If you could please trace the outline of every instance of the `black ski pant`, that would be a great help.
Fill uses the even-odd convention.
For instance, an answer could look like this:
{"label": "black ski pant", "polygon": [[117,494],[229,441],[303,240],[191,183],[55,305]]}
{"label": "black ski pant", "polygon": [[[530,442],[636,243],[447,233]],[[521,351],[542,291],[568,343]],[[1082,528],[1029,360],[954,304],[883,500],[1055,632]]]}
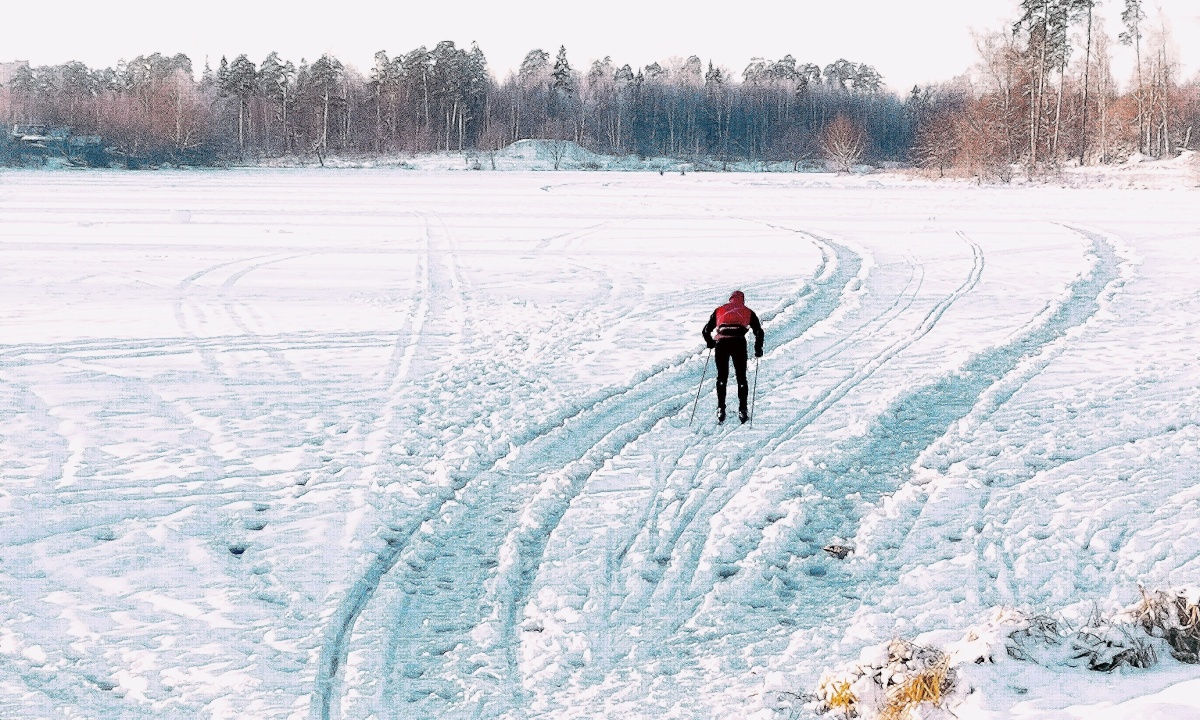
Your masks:
{"label": "black ski pant", "polygon": [[715,350],[716,372],[716,389],[719,408],[725,408],[726,393],[729,371],[729,360],[733,361],[737,385],[740,410],[745,411],[747,407],[749,388],[747,380],[747,344],[744,338],[728,338],[717,341]]}

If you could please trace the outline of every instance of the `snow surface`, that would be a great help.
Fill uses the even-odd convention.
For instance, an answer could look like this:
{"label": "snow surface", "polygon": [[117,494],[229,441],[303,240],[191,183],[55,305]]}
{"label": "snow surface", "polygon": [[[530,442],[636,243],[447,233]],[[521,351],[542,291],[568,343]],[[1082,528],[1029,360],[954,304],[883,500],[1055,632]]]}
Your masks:
{"label": "snow surface", "polygon": [[[1200,572],[1200,391],[1196,367],[1200,206],[1196,192],[938,186],[891,178],[744,174],[480,173],[299,169],[168,172],[3,172],[0,182],[0,715],[22,718],[797,718],[821,673],[892,637],[960,636],[997,606],[1026,607],[1076,619],[1135,601],[1138,587],[1194,585]],[[961,718],[1200,718],[1200,670],[1166,659],[1156,668],[1103,674],[1011,662],[977,676],[978,691],[954,712]],[[768,331],[752,426],[718,425],[700,326],[734,288],[743,289]],[[833,542],[855,548],[842,562],[820,550]],[[699,379],[708,373],[694,425],[688,423]]]}

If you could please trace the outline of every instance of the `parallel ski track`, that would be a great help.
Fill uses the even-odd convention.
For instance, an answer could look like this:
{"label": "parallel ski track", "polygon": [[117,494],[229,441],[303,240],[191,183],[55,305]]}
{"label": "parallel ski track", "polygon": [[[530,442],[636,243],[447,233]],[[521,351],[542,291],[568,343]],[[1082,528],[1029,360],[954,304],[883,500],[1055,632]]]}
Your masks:
{"label": "parallel ski track", "polygon": [[[311,252],[284,256],[253,264],[238,270],[227,278],[220,286],[219,293],[225,313],[233,324],[247,336],[255,337],[261,334],[252,329],[242,314],[254,317],[255,313],[252,306],[244,302],[236,302],[227,296],[236,284],[250,273],[269,266],[317,254],[316,252]],[[264,345],[263,351],[268,358],[290,381],[297,382],[302,380],[303,376],[295,365],[279,350],[269,345]],[[260,317],[255,319],[261,321]]]}
{"label": "parallel ski track", "polygon": [[[724,444],[706,451],[686,473],[691,477],[682,485],[695,488],[678,515],[674,528],[665,535],[665,543],[658,544],[651,554],[654,558],[674,559],[673,574],[679,576],[679,581],[667,584],[667,595],[659,600],[663,607],[676,607],[683,601],[695,602],[689,589],[693,584],[705,544],[701,541],[707,534],[702,530],[693,531],[701,536],[688,543],[683,558],[679,557],[676,550],[685,535],[691,533],[698,520],[716,515],[742,487],[729,473],[709,473],[710,459],[715,459],[719,467],[740,469],[738,476],[744,481],[753,476],[753,469],[781,444],[794,438],[891,359],[926,336],[950,307],[978,284],[984,265],[983,253],[977,244],[967,241],[972,251],[972,266],[962,284],[935,304],[916,327],[862,363],[839,382],[826,390],[792,418],[770,434],[760,433],[758,437],[737,446],[732,457],[728,456],[730,448]],[[660,582],[652,581],[647,589],[652,596],[660,593]],[[917,288],[908,296],[904,307],[910,307],[921,287],[919,282]],[[642,602],[636,602],[632,612],[641,613],[649,608]],[[901,295],[887,312],[891,312],[905,296]],[[709,483],[704,481],[700,474],[711,474]],[[678,622],[686,622],[686,616]]]}
{"label": "parallel ski track", "polygon": [[[537,497],[526,505],[526,513],[541,519],[531,524],[526,522],[511,532],[505,540],[501,556],[510,559],[507,567],[503,565],[494,583],[499,588],[490,593],[488,603],[494,607],[493,616],[499,638],[495,643],[506,657],[504,672],[496,672],[515,678],[518,672],[514,654],[519,645],[516,626],[541,564],[546,544],[567,510],[579,496],[590,477],[602,466],[603,462],[593,462],[586,456],[550,476],[552,482],[545,482]],[[838,352],[838,348],[854,335],[875,324],[888,322],[890,317],[911,305],[923,281],[923,270],[918,280],[916,267],[909,261],[910,274],[903,292],[893,301],[892,305],[874,318],[860,325],[809,361],[814,364]],[[694,434],[664,467],[674,467],[681,457],[707,438]],[[632,438],[624,438],[619,447],[598,453],[605,459],[613,457],[646,433],[642,433]],[[767,326],[774,340],[783,329],[785,340],[781,348],[804,333],[795,334],[790,340],[785,328],[767,322]],[[636,530],[617,557],[623,558],[636,538]],[[652,514],[652,502],[642,518],[642,525]],[[490,694],[493,700],[507,695],[498,687],[498,692]],[[485,714],[489,716],[500,710],[489,709]],[[517,704],[521,699],[514,695],[512,703]]]}
{"label": "parallel ski track", "polygon": [[[567,511],[583,494],[585,485],[599,467],[585,467],[586,472],[573,472],[574,479],[567,492],[542,498],[542,505],[552,510],[545,525],[533,528],[524,527],[511,533],[505,543],[506,550],[503,554],[517,559],[508,573],[516,577],[490,600],[501,607],[503,641],[499,643],[511,657],[520,646],[516,625],[530,594],[544,558],[546,544]],[[658,497],[666,483],[666,477],[675,473],[684,457],[700,446],[712,444],[708,433],[689,433],[688,438],[674,446],[670,442],[655,452],[654,482],[649,501],[638,520],[613,552],[608,555],[600,600],[606,607],[598,614],[601,627],[609,627],[624,610],[612,606],[618,576],[628,554],[644,533],[657,534],[650,524],[658,519]],[[836,355],[841,347],[869,328],[885,326],[913,303],[923,283],[924,271],[909,260],[909,276],[903,289],[889,306],[839,338],[821,351],[808,358],[809,369]],[[601,628],[597,635],[593,663],[604,669],[611,669],[615,662],[610,652],[611,638],[604,636]],[[693,492],[684,503],[684,523],[675,523],[675,531],[667,531],[676,540],[703,503]],[[779,339],[781,327],[764,322],[773,342]],[[779,352],[790,342],[796,342],[800,335],[791,338],[772,351]],[[661,574],[647,579],[653,588],[663,578]],[[516,659],[510,657],[510,673],[517,674]],[[643,623],[647,618],[638,611],[631,611]],[[660,426],[655,428],[655,435],[670,431]],[[692,487],[696,486],[697,469],[692,471]],[[496,714],[494,710],[481,713],[487,717]],[[661,546],[657,552],[671,549]],[[709,487],[703,497],[714,488]]]}
{"label": "parallel ski track", "polygon": [[367,456],[365,465],[369,480],[376,483],[375,471],[379,466],[391,436],[396,410],[406,397],[404,390],[415,358],[425,338],[426,325],[433,313],[433,264],[435,255],[433,238],[426,219],[425,228],[425,245],[417,267],[418,281],[414,299],[414,307],[392,342],[393,350],[387,367],[379,381],[385,388],[385,399],[376,413],[375,428],[368,431],[366,446]]}
{"label": "parallel ski track", "polygon": [[[1096,267],[1073,282],[1066,298],[1056,307],[1049,308],[1045,316],[1034,321],[1027,330],[1007,345],[999,347],[973,358],[964,369],[966,378],[973,378],[976,385],[987,382],[985,389],[996,389],[985,406],[973,411],[973,420],[978,422],[992,415],[1005,405],[1022,387],[1039,375],[1069,346],[1064,338],[1071,329],[1089,324],[1104,302],[1117,292],[1121,283],[1122,269],[1128,264],[1118,256],[1113,241],[1101,234],[1087,229],[1066,225],[1068,229],[1089,241],[1091,254],[1096,258]],[[979,503],[985,503],[997,489],[1014,485],[1031,477],[1018,475],[1011,476],[1003,486],[983,486]],[[1078,462],[1088,455],[1063,458],[1055,467]],[[905,540],[917,522],[915,514],[905,530]],[[1103,448],[1088,454],[1098,454],[1112,448]],[[1037,355],[1035,363],[1025,362]],[[894,574],[896,568],[889,568],[890,574]]]}
{"label": "parallel ski track", "polygon": [[[690,351],[644,376],[629,387],[608,389],[535,428],[533,436],[511,451],[482,462],[479,471],[455,474],[452,484],[428,503],[426,511],[389,536],[387,548],[379,553],[336,609],[320,655],[312,700],[312,717],[326,720],[337,715],[339,702],[340,672],[345,663],[355,623],[383,579],[411,548],[424,524],[441,516],[454,505],[474,504],[468,496],[475,491],[490,496],[484,506],[497,509],[505,505],[492,499],[489,485],[510,486],[514,475],[532,480],[575,463],[596,468],[664,418],[680,412],[691,393],[691,368],[704,356]],[[844,285],[857,275],[859,259],[847,250],[820,243],[825,258],[817,276],[817,289],[808,288],[763,320],[768,321],[780,316],[786,328],[798,336],[837,307]],[[501,527],[511,523],[511,517],[491,517]],[[808,300],[804,311],[789,312],[796,303]],[[484,521],[472,517],[471,521],[479,525]],[[409,578],[420,582],[419,574]]]}
{"label": "parallel ski track", "polygon": [[153,358],[191,354],[200,351],[214,355],[238,352],[276,352],[349,349],[370,349],[394,347],[398,335],[394,332],[373,332],[298,332],[269,335],[217,335],[205,337],[171,337],[141,340],[102,339],[0,346],[0,367],[11,368],[56,363],[67,359],[84,360],[112,360]]}
{"label": "parallel ski track", "polygon": [[[501,632],[506,639],[499,644],[511,655],[519,645],[514,631],[518,614],[529,596],[529,591],[541,563],[546,541],[568,508],[578,496],[587,480],[600,466],[590,466],[568,473],[574,477],[568,490],[543,499],[543,504],[550,508],[548,521],[543,526],[518,530],[506,540],[507,555],[515,557],[522,566],[507,571],[514,576],[507,591],[500,593],[499,604],[504,608]],[[910,274],[905,288],[887,309],[861,324],[810,359],[809,368],[833,355],[855,335],[876,324],[886,325],[914,301],[923,282],[923,269],[918,279],[917,270],[910,261]],[[889,357],[926,334],[950,305],[978,283],[983,263],[981,251],[973,245],[974,266],[965,283],[935,307],[913,333],[906,344],[903,340],[881,353]],[[684,522],[676,525],[676,530],[668,535],[677,541],[714,488],[709,486],[698,503],[696,493],[691,493],[682,513]],[[616,555],[609,570],[610,581],[637,538],[640,529],[631,534],[624,546]],[[705,442],[705,438],[695,437],[663,466],[674,467],[695,445]],[[653,516],[654,500],[648,505],[640,526]],[[693,472],[692,488],[699,484],[696,477],[705,463],[700,461]],[[768,326],[773,338],[778,337],[778,328]],[[631,614],[640,615],[647,608],[643,605]],[[659,547],[656,557],[664,550],[671,554],[672,549]],[[656,486],[660,483],[656,465]],[[515,665],[515,659],[510,659],[510,667]],[[515,666],[509,671],[515,674]]]}
{"label": "parallel ski track", "polygon": [[[740,485],[731,489],[722,485],[730,479],[722,473],[723,483],[705,483],[700,476],[711,465],[707,461],[729,451],[724,442],[718,448],[705,453],[687,468],[680,468],[691,478],[678,481],[675,485],[691,489],[671,525],[647,554],[659,563],[660,572],[651,576],[641,575],[647,583],[637,597],[626,597],[618,607],[610,608],[613,622],[619,614],[634,618],[646,629],[646,623],[655,624],[654,617],[667,618],[678,612],[681,601],[694,610],[697,598],[684,590],[693,583],[704,542],[696,538],[681,559],[675,549],[705,508],[704,517],[712,517],[735,494]],[[972,244],[973,267],[964,283],[930,311],[916,329],[866,362],[847,380],[831,388],[791,424],[792,434],[798,433],[890,358],[928,333],[948,308],[977,283],[983,268],[982,252]],[[835,355],[858,334],[871,327],[887,325],[914,302],[923,283],[923,270],[919,273],[910,261],[910,275],[905,287],[888,308],[856,327],[809,360],[804,373]],[[610,582],[615,582],[624,558],[645,528],[644,521],[629,539],[609,570]],[[689,611],[683,619],[658,628],[667,641],[690,615]],[[673,469],[680,459],[705,439],[701,438],[689,443],[669,465]],[[680,578],[669,584],[664,595],[660,584],[670,573]],[[646,509],[652,516],[657,501],[657,491]],[[784,374],[784,379],[794,379],[796,372]],[[516,609],[521,604],[513,601],[510,606]],[[652,605],[661,607],[656,611],[651,610]],[[611,669],[614,657],[606,665]],[[675,568],[669,568],[674,558]],[[654,641],[643,637],[652,645]]]}
{"label": "parallel ski track", "polygon": [[[840,382],[827,390],[774,434],[754,442],[742,444],[724,466],[738,469],[737,477],[742,482],[732,482],[733,477],[727,474],[718,492],[704,497],[704,512],[696,511],[688,518],[688,528],[695,527],[697,517],[711,518],[723,512],[728,503],[754,475],[755,470],[787,443],[795,441],[811,424],[893,358],[925,337],[952,306],[977,286],[985,267],[985,260],[981,247],[963,233],[959,233],[961,239],[971,248],[972,266],[963,282],[929,310],[915,328],[860,365]],[[671,622],[670,636],[694,619],[696,613],[720,579],[709,575],[702,578],[698,575],[706,543],[707,532],[695,530],[700,535],[687,545],[677,571],[679,581],[670,586],[675,591],[661,601],[664,607],[689,607],[691,612],[677,613]]]}
{"label": "parallel ski track", "polygon": [[[217,286],[213,288],[229,321],[248,338],[262,337],[250,328],[228,295],[238,282],[252,272],[268,266],[318,254],[323,251],[313,251],[302,253],[280,254],[265,254],[214,264],[187,277],[176,286],[177,296],[172,305],[176,323],[189,339],[210,373],[217,375],[223,374],[217,355],[238,352],[230,350],[218,354],[209,343],[201,340],[201,335],[192,325],[185,308],[203,325],[207,322],[204,310],[192,297],[192,291],[200,279],[225,269],[234,268],[232,272]],[[255,343],[251,340],[251,351],[264,353],[272,363],[292,381],[301,380],[301,374],[274,343]],[[246,313],[252,313],[251,308],[244,303],[238,303]]]}
{"label": "parallel ski track", "polygon": [[[669,417],[679,398],[679,394],[665,397],[654,393],[648,387],[643,393],[626,395],[639,385],[654,381],[666,386],[672,384],[670,374],[686,362],[689,368],[698,370],[693,355],[648,376],[633,386],[602,397],[594,396],[601,403],[623,404],[630,397],[629,404],[636,407],[637,402],[659,400],[650,412],[622,420],[621,409],[611,406],[602,411],[580,406],[570,418],[560,416],[561,425],[547,423],[549,429],[524,443],[516,453],[500,458],[481,472],[490,473],[496,481],[513,473],[513,462],[520,474],[541,472],[537,467],[556,467],[551,476],[561,476],[574,485],[584,483],[604,461],[661,426],[661,418]],[[925,407],[941,398],[947,400],[945,414],[934,419],[952,422],[955,414],[979,399],[980,394],[1000,381],[1013,382],[1013,389],[997,399],[998,407],[1046,365],[1041,363],[1028,377],[1014,378],[1010,375],[1018,363],[1041,351],[1047,344],[1060,341],[1069,330],[1089,321],[1099,306],[1099,298],[1112,284],[1119,261],[1107,240],[1093,233],[1075,230],[1091,239],[1093,251],[1099,259],[1097,270],[1074,283],[1061,306],[1034,320],[1017,339],[969,361],[964,373],[969,379],[960,385],[949,386],[958,380],[954,376],[908,394],[888,409],[892,420],[882,418],[873,431],[891,422],[902,423],[907,408]],[[21,368],[32,364],[47,363],[79,358],[63,348],[78,347],[81,353],[96,353],[83,359],[155,357],[196,352],[198,347],[211,350],[214,363],[220,353],[250,351],[275,352],[293,349],[343,349],[349,347],[402,347],[393,333],[298,333],[270,336],[245,337],[241,336],[198,338],[189,332],[187,338],[169,338],[168,342],[179,346],[161,353],[163,340],[133,341],[104,340],[42,345],[0,346],[0,368]],[[775,454],[783,443],[796,441],[811,422],[836,403],[837,398],[817,411],[823,399],[818,399],[787,425],[790,439],[777,436],[765,442],[748,443],[737,455],[748,469],[741,477],[750,478],[753,469],[761,467]],[[520,581],[505,598],[504,615],[508,618],[503,631],[512,634],[516,615],[529,592],[540,565],[546,536],[542,536],[542,547],[525,543],[520,536],[510,535],[521,552],[517,557],[516,574]],[[697,497],[691,517],[679,527],[681,534],[689,531],[697,514],[711,517],[721,512],[738,487],[718,498],[711,495],[713,488],[708,488],[708,493]],[[688,562],[691,568],[689,583],[675,585],[696,608],[712,590],[714,582],[698,577],[699,558],[695,563]],[[568,448],[570,434],[566,428],[569,419],[572,424],[603,424],[608,431],[591,445],[581,441],[576,448]],[[885,460],[876,461],[865,473],[873,473],[883,468],[901,468],[904,459],[926,447],[934,440],[922,437],[926,442],[905,450],[899,457],[892,453],[887,454]],[[739,561],[743,573],[760,571],[756,564],[766,550],[759,541]],[[870,453],[890,448],[868,441],[850,461],[873,462]],[[525,454],[533,455],[546,447],[563,454],[543,466],[536,466],[537,458],[525,460]],[[625,558],[638,538],[634,533],[615,556],[617,560],[611,572],[619,573]],[[695,450],[699,440],[683,445],[678,457],[666,458],[661,466],[674,469],[683,455]],[[412,533],[407,539],[390,536],[388,552],[400,544],[393,566],[400,560],[404,542],[410,542],[406,550],[412,550]],[[436,518],[447,508],[453,509],[461,497],[455,494],[429,513],[427,520]],[[344,661],[357,612],[349,620],[349,627],[345,629],[340,663]],[[657,520],[653,502],[647,505],[640,527],[646,527]],[[827,489],[832,497],[852,483],[853,478],[832,483]],[[401,350],[385,375],[394,380],[405,351]],[[852,337],[845,335],[823,350],[822,354],[832,354]],[[271,257],[265,255],[222,264],[200,272],[201,276],[222,266]],[[330,683],[336,692],[338,666],[335,662]],[[655,497],[666,480],[656,475]],[[477,482],[481,476],[477,474],[463,479],[464,484]],[[780,381],[793,380],[803,372],[780,376]],[[574,460],[558,468],[561,459],[579,454]],[[671,544],[668,557],[675,555],[678,535]],[[806,367],[811,368],[821,361],[821,356],[814,356]],[[557,526],[558,518],[549,515],[550,527]],[[549,433],[559,433],[555,442],[545,438]],[[373,586],[363,601],[363,605],[370,601]],[[944,428],[939,428],[933,439],[944,435]],[[511,651],[516,643],[505,643],[505,650]],[[577,496],[578,490],[556,500]],[[419,535],[421,528],[417,524],[411,532]],[[885,492],[885,487],[872,488],[876,493]],[[475,492],[486,498],[487,493],[476,488]],[[245,330],[233,315],[227,307],[233,321]],[[701,461],[695,467],[705,468],[708,463]],[[250,271],[252,267],[233,276],[238,277]],[[382,571],[380,577],[392,570],[390,566]],[[511,684],[513,675],[509,675],[504,682]],[[816,412],[806,423],[804,416]],[[429,262],[427,254],[424,266],[427,272]],[[477,709],[481,714],[486,708],[482,705]],[[903,293],[892,307],[901,302]],[[409,345],[410,337],[404,344],[405,350]],[[851,385],[842,396],[854,389]],[[703,552],[702,541],[697,552]],[[512,672],[511,661],[506,671]],[[828,392],[836,392],[840,384]],[[384,557],[381,552],[376,564]],[[282,260],[267,260],[264,264]],[[893,432],[895,427],[883,428]]]}
{"label": "parallel ski track", "polygon": [[[422,339],[411,327],[389,332],[306,332],[257,335],[248,327],[227,295],[239,280],[261,267],[319,253],[285,255],[265,254],[219,263],[196,271],[177,284],[173,311],[184,337],[144,339],[96,339],[0,346],[0,372],[9,368],[16,377],[22,369],[43,365],[111,360],[153,360],[160,357],[200,354],[207,373],[232,390],[228,398],[235,403],[245,388],[253,392],[262,385],[261,379],[242,375],[235,364],[225,361],[230,353],[264,353],[277,362],[286,375],[281,382],[295,382],[300,376],[281,354],[293,350],[303,350],[402,347],[402,351]],[[197,502],[246,499],[253,491],[244,485],[214,490],[211,482],[181,477],[152,486],[98,488],[93,481],[86,487],[59,489],[25,497],[29,502],[63,504],[61,523],[27,528],[12,545],[34,544],[50,536],[84,532],[128,517],[130,503],[147,504],[145,518],[165,516]],[[207,283],[205,290],[220,301],[231,322],[245,334],[202,337],[192,322],[205,311],[195,305],[190,293],[201,279]],[[123,395],[139,399],[145,393],[147,402],[182,431],[198,431],[171,402],[153,394],[150,382],[119,376]],[[56,452],[42,482],[51,482],[60,477],[72,451],[66,447]],[[421,267],[429,269],[433,235],[447,230],[440,219],[442,231],[426,229],[427,243]],[[401,368],[398,362],[390,364],[382,379],[385,388],[392,385]],[[40,412],[49,432],[53,432],[53,416]],[[36,399],[31,390],[13,379],[12,385]],[[452,284],[459,291],[464,284],[456,269]],[[276,490],[262,487],[267,496],[260,499],[275,501]],[[102,406],[120,401],[119,396],[102,400]],[[206,449],[212,446],[211,437],[199,444]],[[213,281],[213,275],[222,271],[228,276]],[[219,462],[209,456],[206,461]]]}
{"label": "parallel ski track", "polygon": [[[1087,322],[1100,307],[1100,300],[1118,281],[1120,263],[1109,241],[1092,233],[1080,232],[1091,241],[1091,253],[1099,259],[1095,269],[1078,277],[1059,304],[1030,321],[1012,341],[976,356],[957,372],[904,395],[884,413],[860,448],[824,473],[824,481],[818,484],[819,502],[835,502],[847,492],[857,491],[872,501],[902,485],[919,455],[975,406],[983,392],[1008,377],[1024,359],[1034,356],[1051,343],[1061,340],[1071,329]],[[765,528],[747,542],[742,538],[743,553],[735,562],[741,582],[764,581],[775,556],[796,552],[786,543],[813,544],[809,539],[786,536],[764,546]],[[693,572],[691,589],[683,600],[692,611],[677,619],[672,618],[660,642],[670,643],[684,625],[694,626],[709,597],[722,583],[712,576],[700,583]],[[792,602],[829,607],[845,606],[844,590],[838,582],[810,576],[807,585]],[[778,627],[774,613],[769,613],[762,627],[725,628],[718,634],[726,639],[744,635],[747,642],[770,642],[768,627]],[[845,507],[840,528],[825,528],[848,536],[854,532],[856,520],[852,508]],[[809,616],[815,623],[829,621],[785,604],[784,616],[802,620]],[[895,575],[896,568],[883,568],[874,582],[883,583]],[[765,455],[750,459],[751,471],[766,459]],[[1029,378],[1017,378],[1013,385],[1022,385]],[[1012,395],[996,398],[997,407]],[[909,441],[903,446],[895,445],[901,437]],[[923,411],[932,408],[937,412],[932,416]]]}
{"label": "parallel ski track", "polygon": [[[693,489],[682,502],[672,524],[659,536],[661,540],[648,554],[657,559],[664,572],[678,544],[714,491],[721,489],[721,483],[705,485],[700,478],[706,461],[714,456],[713,452],[703,453],[686,467],[680,465],[680,460],[698,447],[706,447],[709,443],[709,437],[699,437],[684,444],[674,460],[666,465],[668,476],[680,471],[688,476],[675,484]],[[924,279],[924,269],[909,261],[910,275],[903,289],[886,309],[850,330],[828,346],[809,357],[802,369],[780,374],[778,384],[802,377],[820,365],[839,354],[842,348],[861,335],[868,335],[891,324],[900,314],[910,308],[919,295]],[[654,595],[664,576],[660,573],[649,577],[643,576],[647,583],[645,594]],[[631,535],[624,551],[619,554],[623,558],[647,526],[645,522],[639,524]],[[627,611],[636,614],[643,612],[646,608],[644,602]],[[647,509],[653,508],[658,497],[655,493]],[[764,394],[770,392],[770,385],[764,387]]]}
{"label": "parallel ski track", "polygon": [[[517,669],[514,656],[516,613],[528,591],[529,585],[536,572],[546,539],[586,481],[608,459],[622,452],[628,445],[649,432],[660,420],[681,410],[690,398],[692,390],[688,387],[638,416],[638,409],[642,404],[616,409],[635,418],[612,431],[579,457],[547,475],[551,464],[522,474],[538,478],[543,488],[532,500],[524,501],[524,515],[540,518],[531,525],[526,521],[505,540],[504,547],[512,552],[500,551],[516,559],[516,567],[500,573],[499,582],[508,584],[503,592],[491,595],[494,625],[499,639],[493,644],[504,657],[490,672],[498,677],[516,678]],[[440,577],[461,577],[470,574],[470,567],[440,573]],[[484,514],[500,504],[491,500],[475,508]],[[841,268],[846,272],[857,271],[857,264],[842,258]],[[788,333],[789,326],[776,324],[772,331]],[[390,693],[385,699],[385,706],[395,706]],[[498,523],[511,523],[508,518],[501,514]],[[429,613],[415,613],[416,617],[426,620]],[[509,695],[501,688],[498,697]],[[768,313],[768,322],[776,316]],[[811,307],[806,315],[813,315]],[[510,689],[516,686],[510,681]]]}
{"label": "parallel ski track", "polygon": [[[500,644],[512,653],[519,644],[514,632],[517,615],[527,599],[541,560],[547,538],[597,467],[584,468],[586,472],[574,473],[575,479],[570,491],[552,499],[558,505],[548,523],[535,531],[520,532],[508,541],[513,553],[526,566],[512,572],[517,578],[506,597],[501,598],[506,616],[502,631],[508,639]],[[883,351],[852,376],[855,385],[866,378],[888,359],[929,332],[949,306],[977,283],[983,267],[982,251],[968,241],[973,248],[973,268],[963,285],[936,305],[912,333]],[[918,278],[917,270],[910,261],[910,275],[905,287],[888,308],[844,335],[809,361],[810,368],[834,355],[855,335],[876,324],[886,325],[914,301],[923,282],[923,270]],[[674,555],[674,545],[695,519],[715,488],[700,489],[698,478],[711,452],[696,462],[691,472],[692,480],[683,484],[700,490],[690,493],[672,531],[668,531],[668,547],[660,546],[652,555],[667,558]],[[836,392],[839,399],[851,389],[843,382],[826,392],[824,405],[818,400],[819,412],[800,415],[804,427],[837,400],[831,398]],[[624,546],[615,556],[609,569],[610,581],[615,581],[618,569],[640,533],[640,529],[630,535]],[[706,440],[698,437],[686,442],[683,449],[662,465],[674,468],[682,457]],[[636,603],[636,608],[610,608],[616,613],[629,613],[645,622],[647,606],[644,601]],[[643,517],[642,526],[654,516],[655,501],[651,500]],[[642,595],[648,602],[663,575],[651,580],[649,595]],[[779,327],[768,327],[774,339],[779,336]],[[688,561],[693,573],[699,557]],[[782,343],[781,347],[798,338],[798,334]],[[723,495],[723,501],[732,496],[731,492]],[[703,548],[703,543],[698,543],[697,552]],[[671,604],[671,599],[665,599],[663,604]],[[656,466],[656,478],[660,469]],[[656,479],[656,487],[662,480]]]}
{"label": "parallel ski track", "polygon": [[[1003,380],[1014,386],[993,400],[1000,406],[1028,377],[1008,379],[1015,368],[1050,344],[1061,341],[1068,331],[1089,321],[1118,279],[1120,262],[1110,242],[1095,233],[1070,228],[1091,241],[1090,253],[1099,260],[1093,270],[1082,274],[1069,288],[1065,297],[1034,318],[1010,342],[976,356],[956,372],[901,397],[882,416],[861,448],[826,472],[826,483],[818,483],[819,501],[830,502],[856,489],[872,500],[902,484],[916,458],[977,404],[983,392]],[[601,625],[622,625],[621,615],[652,631],[656,619],[662,623],[655,634],[640,640],[642,648],[672,644],[685,624],[697,630],[697,617],[727,575],[701,577],[696,574],[707,534],[696,530],[697,535],[688,558],[679,558],[675,550],[679,537],[649,553],[652,557],[676,566],[670,570],[679,579],[671,584],[669,596],[657,591],[662,576],[650,580],[652,589],[613,608],[607,599]],[[839,583],[811,576],[804,592],[784,594],[785,606],[764,613],[764,624],[741,628],[717,624],[709,639],[724,638],[732,643],[769,643],[789,635],[795,619],[810,616],[786,601],[821,604],[827,594],[830,607],[846,605]],[[775,545],[794,542],[820,550],[819,539],[784,535],[764,545],[765,528],[757,528],[749,544],[740,538],[744,550],[734,562],[735,581],[750,582],[765,576],[779,555],[795,554],[795,548]],[[674,518],[692,526],[698,516],[715,517],[742,486],[712,496],[713,488],[695,491],[694,512],[679,512]],[[739,477],[750,478],[788,438],[779,437],[743,444],[738,455],[745,467]],[[656,521],[653,498],[638,528],[610,560],[609,585],[617,583],[626,557],[642,534]],[[606,647],[599,660],[604,671],[612,671],[624,653]],[[805,417],[824,403],[822,397],[794,419],[791,427],[802,431]],[[855,518],[845,517],[840,528],[825,528],[853,534]],[[935,321],[949,306],[938,305],[925,319]],[[969,291],[976,268],[954,295]],[[913,333],[926,333],[932,328],[924,321]],[[913,439],[907,446],[893,446],[899,437]],[[655,498],[663,485],[656,468]],[[777,617],[793,618],[786,627],[778,625]],[[689,470],[693,488],[700,470]],[[657,594],[658,612],[647,602]],[[670,468],[679,457],[667,459],[664,465]],[[708,464],[701,459],[694,467],[703,469]],[[931,408],[936,411],[934,416],[919,411]],[[689,643],[701,638],[692,632]],[[1034,374],[1048,363],[1040,361]],[[811,535],[811,529],[802,529],[801,535]],[[798,489],[784,494],[795,498]],[[977,264],[983,260],[974,249]],[[927,428],[909,427],[915,422]]]}

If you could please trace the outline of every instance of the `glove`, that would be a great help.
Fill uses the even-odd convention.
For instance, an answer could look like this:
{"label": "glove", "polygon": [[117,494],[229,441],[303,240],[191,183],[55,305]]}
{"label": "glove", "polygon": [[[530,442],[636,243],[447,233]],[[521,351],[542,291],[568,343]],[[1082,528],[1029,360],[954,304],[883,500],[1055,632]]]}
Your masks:
{"label": "glove", "polygon": [[706,345],[708,349],[713,349],[717,346],[716,345],[715,341],[708,341],[707,340]]}
{"label": "glove", "polygon": [[756,348],[754,354],[755,358],[760,358],[763,356],[763,352],[762,348]]}

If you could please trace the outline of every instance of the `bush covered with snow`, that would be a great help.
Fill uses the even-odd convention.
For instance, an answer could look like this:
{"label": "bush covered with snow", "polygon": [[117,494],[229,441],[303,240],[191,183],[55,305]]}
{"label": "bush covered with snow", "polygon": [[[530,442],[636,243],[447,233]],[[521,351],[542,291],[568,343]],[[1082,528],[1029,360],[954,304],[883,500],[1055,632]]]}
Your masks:
{"label": "bush covered with snow", "polygon": [[883,720],[900,720],[922,705],[940,708],[945,697],[955,691],[956,673],[951,666],[951,657],[938,648],[897,639],[885,644],[864,649],[858,661],[823,675],[817,686],[818,709],[822,711],[837,711],[848,717],[879,718]]}
{"label": "bush covered with snow", "polygon": [[864,649],[858,660],[823,674],[817,685],[815,711],[855,718],[894,720],[955,716],[951,707],[983,688],[1002,686],[1004,679],[1019,672],[1011,663],[1065,671],[1080,669],[1109,673],[1123,667],[1146,669],[1155,666],[1164,654],[1191,665],[1200,662],[1200,588],[1185,588],[1169,591],[1142,591],[1142,600],[1110,616],[1095,611],[1082,626],[1075,628],[1048,614],[1002,608],[995,609],[985,622],[969,629],[960,640],[939,645],[936,640],[945,633],[929,633],[912,640],[897,639]]}
{"label": "bush covered with snow", "polygon": [[1191,664],[1200,663],[1200,588],[1188,587],[1169,592],[1165,591],[1148,592],[1142,589],[1142,600],[1123,614],[1152,637],[1164,640],[1169,647],[1171,656],[1179,661]]}

